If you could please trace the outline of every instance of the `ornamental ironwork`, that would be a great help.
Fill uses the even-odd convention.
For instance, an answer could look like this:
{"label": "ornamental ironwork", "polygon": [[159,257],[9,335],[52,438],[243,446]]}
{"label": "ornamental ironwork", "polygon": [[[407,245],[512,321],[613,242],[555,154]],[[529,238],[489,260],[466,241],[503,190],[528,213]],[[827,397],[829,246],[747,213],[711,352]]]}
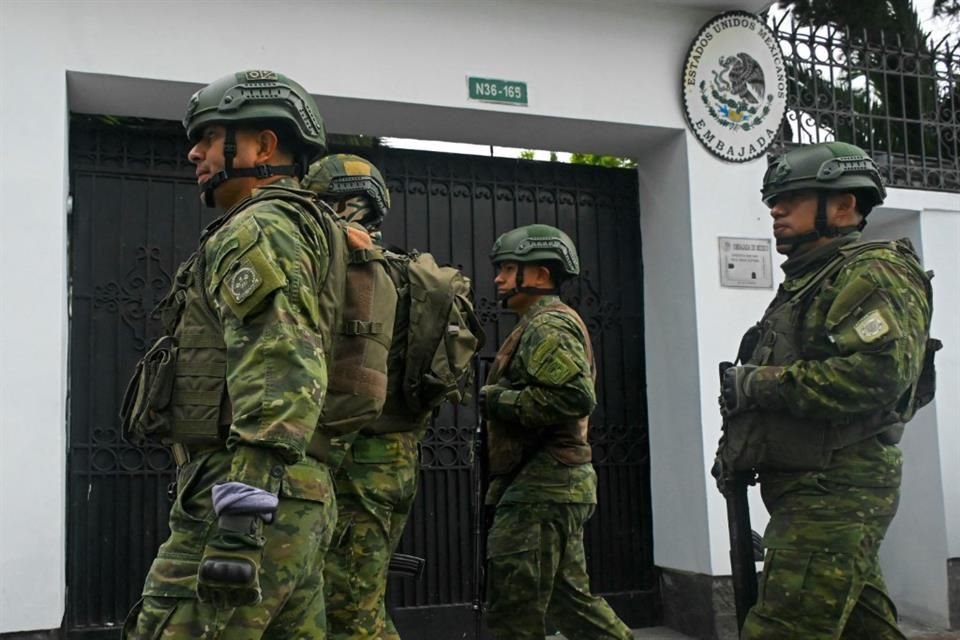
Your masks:
{"label": "ornamental ironwork", "polygon": [[830,26],[816,28],[800,27],[788,13],[770,20],[783,52],[788,77],[787,114],[777,143],[781,149],[803,143],[837,140],[853,143],[865,149],[878,164],[886,185],[895,187],[960,192],[960,41],[922,39],[905,35]]}
{"label": "ornamental ironwork", "polygon": [[[161,328],[152,310],[168,288],[177,265],[195,249],[200,233],[216,213],[201,206],[192,167],[185,159],[188,144],[178,123],[76,116],[71,121],[71,189],[76,203],[70,221],[71,318],[67,584],[67,631],[88,638],[112,637],[143,586],[143,579],[160,543],[167,537],[168,487],[176,471],[168,450],[159,446],[135,447],[121,440],[117,412],[129,374]],[[591,432],[600,492],[597,516],[588,524],[587,549],[594,590],[604,594],[632,626],[656,623],[658,589],[653,557],[644,374],[642,270],[637,177],[634,171],[373,148],[334,148],[367,157],[383,171],[393,205],[384,222],[384,239],[405,248],[429,251],[442,263],[458,265],[469,275],[488,342],[476,365],[478,386],[497,347],[513,327],[517,317],[498,305],[489,250],[498,234],[517,226],[541,221],[562,228],[577,244],[583,265],[582,276],[569,284],[566,299],[581,312],[593,339],[598,365],[598,403]],[[404,636],[458,636],[470,626],[471,575],[470,510],[471,439],[478,417],[474,404],[442,407],[432,420],[421,447],[420,490],[400,547],[429,560],[420,581],[391,579],[388,601]]]}

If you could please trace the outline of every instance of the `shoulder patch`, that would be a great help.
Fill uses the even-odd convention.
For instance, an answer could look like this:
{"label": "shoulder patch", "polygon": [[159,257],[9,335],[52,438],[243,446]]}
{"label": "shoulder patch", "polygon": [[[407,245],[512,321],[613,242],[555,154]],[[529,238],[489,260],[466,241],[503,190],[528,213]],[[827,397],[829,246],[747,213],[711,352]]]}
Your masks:
{"label": "shoulder patch", "polygon": [[248,259],[242,259],[231,275],[227,279],[227,286],[236,303],[241,304],[252,295],[263,282],[263,278],[259,274]]}
{"label": "shoulder patch", "polygon": [[546,385],[559,386],[564,384],[575,376],[580,370],[576,360],[566,352],[559,337],[555,333],[551,333],[541,340],[529,357],[527,369],[530,375]]}
{"label": "shoulder patch", "polygon": [[890,327],[879,311],[875,309],[871,311],[857,321],[854,327],[855,332],[864,343],[869,344],[883,337],[890,331]]}

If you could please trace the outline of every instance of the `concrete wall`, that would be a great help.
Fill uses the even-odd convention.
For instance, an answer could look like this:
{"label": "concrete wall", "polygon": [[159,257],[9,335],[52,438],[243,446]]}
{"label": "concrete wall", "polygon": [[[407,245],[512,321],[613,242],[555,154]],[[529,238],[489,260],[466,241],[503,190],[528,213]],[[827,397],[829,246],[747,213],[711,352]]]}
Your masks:
{"label": "concrete wall", "polygon": [[65,541],[64,522],[67,368],[67,247],[66,228],[67,162],[67,101],[65,73],[54,71],[58,55],[31,42],[37,34],[13,28],[8,15],[13,6],[1,4],[0,17],[0,141],[8,149],[0,163],[0,287],[4,300],[0,317],[0,555],[0,632],[24,629],[46,629],[59,626],[63,612],[65,592]]}
{"label": "concrete wall", "polygon": [[920,253],[926,268],[934,270],[934,312],[932,335],[942,340],[945,346],[937,355],[938,394],[933,403],[921,410],[907,428],[901,446],[904,453],[904,476],[900,508],[881,550],[881,560],[891,593],[901,613],[945,627],[949,626],[949,603],[947,599],[947,559],[957,557],[960,550],[960,484],[953,460],[960,454],[960,440],[956,427],[960,406],[960,381],[958,363],[960,348],[960,326],[956,321],[958,307],[955,292],[960,290],[960,195],[892,189],[884,206],[871,214],[866,234],[869,239],[909,237]]}
{"label": "concrete wall", "polygon": [[[63,617],[68,298],[66,221],[68,112],[179,118],[188,97],[199,86],[238,68],[275,68],[295,78],[316,95],[331,131],[625,155],[639,158],[645,273],[648,386],[656,563],[674,569],[710,574],[728,573],[723,503],[707,473],[718,436],[716,361],[730,358],[742,331],[759,316],[773,292],[726,289],[719,287],[717,235],[770,237],[770,224],[757,196],[764,161],[732,166],[711,157],[685,129],[678,87],[683,58],[694,33],[720,8],[716,2],[654,3],[628,0],[574,1],[325,2],[273,1],[268,15],[260,2],[114,2],[86,0],[0,1],[0,135],[8,152],[0,161],[0,289],[8,302],[0,316],[0,632],[56,628]],[[938,332],[948,345],[959,345],[956,301],[947,297],[945,284],[958,277],[956,246],[960,207],[948,195],[918,209],[912,194],[895,195],[905,201],[894,206],[917,212],[926,256],[939,271]],[[960,490],[944,464],[925,481],[943,486],[941,504],[931,491],[922,495],[943,513],[943,553],[960,556]],[[526,109],[469,102],[466,75],[526,80],[531,103]],[[955,392],[932,406],[939,428],[931,439],[945,461],[960,454],[960,435],[943,428],[960,413]],[[941,357],[941,384],[957,386],[960,367],[954,346]],[[755,528],[763,529],[763,508],[756,504]],[[738,7],[758,10],[763,3],[742,1]]]}

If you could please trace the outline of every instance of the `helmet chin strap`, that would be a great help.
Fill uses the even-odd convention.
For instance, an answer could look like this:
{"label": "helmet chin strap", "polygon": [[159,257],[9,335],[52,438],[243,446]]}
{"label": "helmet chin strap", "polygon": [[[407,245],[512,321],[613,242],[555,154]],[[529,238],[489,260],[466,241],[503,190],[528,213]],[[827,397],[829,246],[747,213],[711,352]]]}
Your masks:
{"label": "helmet chin strap", "polygon": [[224,160],[224,168],[200,186],[201,194],[204,205],[211,208],[215,207],[214,193],[217,188],[232,178],[245,177],[255,177],[261,179],[268,178],[272,176],[299,176],[299,165],[257,165],[247,168],[234,168],[233,164],[237,151],[235,127],[227,125],[226,130],[223,150]]}
{"label": "helmet chin strap", "polygon": [[827,206],[828,196],[826,192],[820,191],[817,195],[817,211],[815,219],[815,226],[812,231],[776,241],[778,246],[786,245],[790,247],[787,253],[792,255],[801,245],[815,241],[823,237],[830,238],[842,236],[863,228],[863,224],[843,227],[829,226],[827,222]]}
{"label": "helmet chin strap", "polygon": [[499,295],[499,299],[503,308],[508,308],[508,300],[519,293],[524,293],[532,295],[546,295],[559,294],[561,289],[557,286],[552,288],[543,288],[523,286],[523,265],[521,265],[517,272],[516,281],[516,286],[505,292]]}

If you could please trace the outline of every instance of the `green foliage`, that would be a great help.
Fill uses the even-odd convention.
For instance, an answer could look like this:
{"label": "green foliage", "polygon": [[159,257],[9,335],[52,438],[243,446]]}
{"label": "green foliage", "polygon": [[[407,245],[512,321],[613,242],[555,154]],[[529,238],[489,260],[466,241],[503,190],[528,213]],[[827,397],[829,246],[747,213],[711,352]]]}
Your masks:
{"label": "green foliage", "polygon": [[327,133],[327,139],[328,147],[333,148],[345,148],[354,149],[358,148],[365,149],[372,149],[384,146],[381,138],[373,136],[346,134]]}
{"label": "green foliage", "polygon": [[535,160],[535,151],[530,149],[525,149],[520,152],[519,158],[525,160]]}
{"label": "green foliage", "polygon": [[636,168],[637,164],[635,160],[628,158],[622,158],[613,156],[592,154],[572,153],[570,160],[571,164],[589,165],[600,166],[608,168]]}
{"label": "green foliage", "polygon": [[[921,121],[932,123],[940,117],[949,117],[960,99],[960,76],[938,84],[934,67],[934,53],[929,35],[924,30],[911,0],[862,0],[855,3],[844,0],[778,0],[781,7],[791,6],[798,24],[822,29],[817,32],[837,54],[835,59],[844,60],[847,72],[824,73],[815,61],[787,59],[788,95],[801,97],[799,108],[804,122],[832,131],[837,139],[851,142],[865,148],[900,154],[936,156],[938,144],[942,146],[935,127],[921,127]],[[940,5],[956,5],[960,0],[940,0]],[[803,104],[818,105],[813,109],[805,112]]]}
{"label": "green foliage", "polygon": [[935,0],[933,10],[934,16],[942,16],[957,19],[955,18],[960,18],[960,0]]}
{"label": "green foliage", "polygon": [[896,26],[893,14],[904,7],[895,5],[910,5],[910,0],[860,0],[854,3],[847,0],[778,0],[778,4],[781,9],[791,8],[796,19],[802,24],[820,27],[830,24],[844,27],[848,26],[871,29],[889,29]]}

